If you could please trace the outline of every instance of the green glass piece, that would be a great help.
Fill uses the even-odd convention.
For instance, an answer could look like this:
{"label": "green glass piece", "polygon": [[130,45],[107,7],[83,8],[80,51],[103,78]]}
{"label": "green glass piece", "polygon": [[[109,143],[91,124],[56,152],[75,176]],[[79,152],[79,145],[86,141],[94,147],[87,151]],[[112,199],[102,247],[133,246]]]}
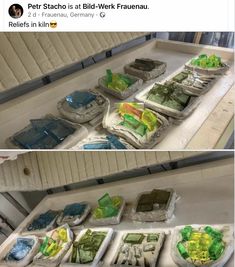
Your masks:
{"label": "green glass piece", "polygon": [[121,92],[125,91],[128,87],[135,83],[135,80],[134,80],[130,78],[126,75],[115,73],[111,73],[113,72],[109,69],[107,70],[106,71],[106,76],[105,80],[106,86],[110,89]]}
{"label": "green glass piece", "polygon": [[215,239],[212,244],[209,248],[209,254],[211,259],[215,260],[219,259],[222,254],[224,250],[225,249],[224,244],[223,242],[216,239]]}
{"label": "green glass piece", "polygon": [[174,77],[173,76],[173,81],[180,83],[182,83],[182,81],[188,78],[188,73],[186,72],[181,72],[178,74]]}
{"label": "green glass piece", "polygon": [[223,65],[221,61],[221,58],[215,55],[212,55],[208,56],[204,54],[203,54],[198,57],[191,60],[191,65],[197,66],[203,68],[215,68],[222,67]]}
{"label": "green glass piece", "polygon": [[46,236],[41,246],[40,247],[40,252],[44,255],[46,251],[47,246],[49,241],[49,237]]}
{"label": "green glass piece", "polygon": [[191,226],[187,226],[185,227],[180,231],[183,239],[184,241],[188,241],[190,238],[192,231],[192,227]]}
{"label": "green glass piece", "polygon": [[89,229],[88,229],[78,242],[74,242],[73,247],[72,255],[70,261],[70,262],[75,263],[80,263],[84,264],[89,263],[93,261],[99,249],[107,234],[106,232],[97,231],[93,231]]}
{"label": "green glass piece", "polygon": [[72,263],[76,263],[77,259],[77,251],[78,253],[77,247],[73,245],[72,253],[71,260]]}
{"label": "green glass piece", "polygon": [[125,236],[124,241],[124,243],[139,244],[141,244],[143,241],[145,237],[143,234],[137,233],[129,233]]}
{"label": "green glass piece", "polygon": [[95,256],[93,251],[86,250],[80,249],[79,252],[80,263],[84,264],[89,263],[93,261]]}
{"label": "green glass piece", "polygon": [[111,207],[112,205],[112,201],[108,193],[107,193],[101,197],[98,201],[99,206],[101,207],[105,207],[110,205]]}
{"label": "green glass piece", "polygon": [[124,114],[123,119],[125,120],[121,122],[120,125],[122,125],[127,128],[133,130],[133,131],[141,136],[143,136],[145,135],[147,130],[147,126],[143,123],[140,121],[136,119],[132,116],[128,114]]}
{"label": "green glass piece", "polygon": [[181,256],[185,259],[186,259],[190,256],[189,255],[184,245],[180,242],[177,244],[177,248]]}
{"label": "green glass piece", "polygon": [[176,110],[181,111],[186,107],[190,99],[190,96],[186,95],[181,88],[174,83],[170,82],[163,84],[156,84],[149,92],[147,96],[147,99],[157,103],[164,106],[169,107]]}
{"label": "green glass piece", "polygon": [[184,249],[185,249],[191,261],[200,263],[201,264],[205,264],[210,262],[216,260],[221,257],[222,253],[224,252],[225,246],[224,242],[222,240],[222,235],[221,231],[217,230],[210,226],[206,226],[203,230],[195,230],[190,226],[186,226],[180,231],[182,236],[182,240],[177,245],[178,250],[182,252],[182,257],[187,257],[184,254]]}
{"label": "green glass piece", "polygon": [[147,237],[147,242],[157,242],[159,238],[159,234],[148,234]]}
{"label": "green glass piece", "polygon": [[120,208],[122,204],[122,198],[117,196],[115,197],[110,198],[109,194],[107,192],[105,195],[101,197],[98,201],[99,206],[94,210],[93,214],[96,219],[106,218],[111,217],[117,216]]}
{"label": "green glass piece", "polygon": [[211,226],[206,226],[204,229],[205,232],[214,238],[219,239],[217,240],[221,240],[223,237],[223,236],[222,232],[212,228]]}
{"label": "green glass piece", "polygon": [[141,120],[147,127],[149,131],[153,131],[157,125],[157,118],[150,110],[146,109],[145,109],[142,114]]}

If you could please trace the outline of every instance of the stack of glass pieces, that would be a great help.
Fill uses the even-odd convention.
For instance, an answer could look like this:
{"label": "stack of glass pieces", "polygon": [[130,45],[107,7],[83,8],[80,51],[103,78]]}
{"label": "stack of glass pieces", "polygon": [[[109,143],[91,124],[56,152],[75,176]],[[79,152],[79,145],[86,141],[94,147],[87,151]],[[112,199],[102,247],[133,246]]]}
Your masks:
{"label": "stack of glass pieces", "polygon": [[70,124],[63,120],[55,118],[43,118],[41,119],[36,119],[30,120],[30,125],[18,133],[13,136],[12,141],[18,146],[23,149],[52,149],[64,141],[67,137],[75,132],[77,129]]}

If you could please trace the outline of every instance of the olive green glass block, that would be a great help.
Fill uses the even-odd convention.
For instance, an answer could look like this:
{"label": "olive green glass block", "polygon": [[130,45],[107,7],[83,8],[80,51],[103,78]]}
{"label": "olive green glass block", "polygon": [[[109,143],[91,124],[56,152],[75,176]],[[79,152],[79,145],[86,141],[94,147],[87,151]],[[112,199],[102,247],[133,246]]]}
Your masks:
{"label": "olive green glass block", "polygon": [[91,231],[90,229],[86,231],[86,232],[78,242],[74,242],[72,251],[71,260],[69,260],[73,263],[79,263],[84,264],[89,263],[93,261],[100,247],[106,236],[106,232],[95,231]]}
{"label": "olive green glass block", "polygon": [[166,205],[168,203],[170,196],[170,192],[162,190],[159,190],[155,189],[150,193],[141,195],[138,202],[136,210],[138,212],[143,212],[152,211],[154,208],[154,204]]}
{"label": "olive green glass block", "polygon": [[135,233],[128,233],[124,239],[125,244],[126,243],[137,244],[141,244],[145,237],[143,234]]}
{"label": "olive green glass block", "polygon": [[148,234],[147,237],[147,242],[157,242],[159,238],[159,234]]}
{"label": "olive green glass block", "polygon": [[188,72],[181,72],[174,77],[173,78],[172,80],[179,83],[182,83],[182,81],[188,78]]}
{"label": "olive green glass block", "polygon": [[147,99],[157,103],[164,106],[180,111],[182,111],[187,105],[190,99],[190,96],[186,95],[181,88],[180,88],[173,83],[165,83],[164,85],[160,84],[156,84],[149,92],[147,98]]}

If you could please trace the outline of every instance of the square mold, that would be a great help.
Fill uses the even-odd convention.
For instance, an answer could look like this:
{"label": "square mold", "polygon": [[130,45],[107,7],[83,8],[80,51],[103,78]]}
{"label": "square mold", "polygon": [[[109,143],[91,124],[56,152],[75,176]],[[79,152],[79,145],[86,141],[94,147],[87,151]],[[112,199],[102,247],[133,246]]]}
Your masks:
{"label": "square mold", "polygon": [[131,216],[132,220],[136,221],[149,222],[161,221],[165,221],[171,218],[173,215],[175,207],[177,196],[174,190],[172,189],[154,189],[154,190],[146,192],[139,194],[137,198],[133,209],[131,213]]}
{"label": "square mold", "polygon": [[195,72],[183,69],[179,72],[175,72],[171,77],[173,78],[167,78],[171,81],[169,82],[174,82],[177,86],[181,87],[184,92],[189,95],[195,96],[199,96],[204,94],[208,92],[210,90],[217,80],[217,76],[207,76],[198,74]]}
{"label": "square mold", "polygon": [[[232,225],[216,225],[212,226],[204,225],[198,225],[194,224],[196,225],[180,226],[175,227],[172,238],[171,243],[171,254],[172,258],[176,264],[182,267],[223,267],[227,262],[230,258],[232,254],[234,249],[233,244],[234,244],[233,237],[233,229]],[[197,232],[204,233],[205,237],[202,236],[200,240],[200,245],[204,245],[203,251],[209,251],[202,254],[200,254],[203,260],[199,258],[196,260],[192,259],[193,256],[190,257],[189,250],[191,248],[192,254],[196,247],[198,251],[197,245],[193,246],[196,241],[190,245],[188,240],[193,239],[195,238],[187,233],[187,228],[191,228],[195,236],[197,235]],[[215,252],[210,247],[212,243],[216,240],[216,236],[221,234],[216,233],[218,231],[222,233],[222,239],[218,238],[225,248],[221,252],[218,246]],[[205,227],[209,227],[216,231],[215,234],[211,232],[210,236],[208,236],[209,230],[205,235]],[[214,257],[218,253],[220,254],[219,258],[215,259],[211,259],[210,257]],[[187,239],[187,240],[182,240],[182,233],[187,236],[183,239]],[[183,253],[184,257],[180,254],[179,250]],[[207,240],[203,241],[206,236]],[[197,255],[199,253],[196,251]]]}
{"label": "square mold", "polygon": [[112,261],[111,266],[121,267],[124,266],[128,266],[139,267],[137,266],[146,267],[155,267],[165,238],[164,232],[159,232],[158,230],[152,229],[152,231],[145,232],[140,230],[138,231],[129,231],[122,235],[121,239],[119,243]]}
{"label": "square mold", "polygon": [[89,203],[87,202],[81,202],[79,203],[74,203],[66,206],[62,212],[61,212],[56,221],[59,226],[66,224],[67,224],[71,227],[81,224],[86,218],[90,212],[91,211],[91,207]]}
{"label": "square mold", "polygon": [[23,229],[22,234],[25,235],[33,235],[42,236],[46,234],[49,231],[53,229],[57,226],[56,223],[56,221],[61,211],[57,211],[49,210],[46,212],[35,216],[27,226]]}
{"label": "square mold", "polygon": [[[92,267],[101,266],[102,264],[101,260],[105,253],[111,241],[113,234],[113,229],[109,228],[93,228],[89,229],[83,229],[76,237],[74,243],[79,244],[79,242],[81,242],[83,237],[89,232],[90,235],[98,233],[96,234],[102,233],[100,234],[105,235],[104,239],[100,242],[98,239],[99,244],[98,242],[98,248],[94,248],[95,250],[95,255],[91,256],[94,257],[91,262],[83,263],[78,263],[80,262],[75,263],[71,262],[72,257],[74,256],[73,253],[74,246],[71,246],[71,247],[65,256],[60,266],[63,267],[81,266],[82,267]],[[92,244],[97,244],[97,242],[96,238],[95,237],[93,241],[91,237],[91,240],[88,242],[92,242]]]}
{"label": "square mold", "polygon": [[[86,91],[76,91],[65,97],[58,102],[57,107],[57,108],[61,115],[70,121],[77,123],[84,123],[90,121],[99,115],[103,113],[109,104],[109,100],[100,93],[97,91],[93,90],[90,90]],[[76,103],[76,99],[81,101],[78,103]]]}
{"label": "square mold", "polygon": [[[92,215],[89,221],[92,225],[100,226],[111,225],[119,224],[124,211],[125,205],[126,204],[124,198],[120,196],[112,196],[111,199],[112,200],[116,198],[119,198],[121,202],[119,207],[118,208],[118,212],[116,216],[107,217],[101,218],[95,218],[94,211],[100,206],[98,206],[93,210]],[[109,194],[105,194],[102,198],[106,196]]]}
{"label": "square mold", "polygon": [[[145,106],[150,108],[156,111],[166,115],[173,118],[173,120],[180,121],[181,121],[190,116],[200,103],[201,101],[201,97],[196,97],[188,95],[188,100],[189,100],[186,107],[185,107],[181,110],[164,105],[153,100],[149,99],[151,90],[153,90],[162,86],[170,84],[165,80],[160,83],[156,83],[153,85],[149,86],[136,95],[136,99],[139,101],[144,102]],[[184,91],[183,88],[181,88],[177,86],[177,91],[181,91],[183,96],[187,96]]]}
{"label": "square mold", "polygon": [[129,86],[126,90],[122,91],[122,92],[108,88],[105,83],[106,77],[106,76],[101,77],[98,81],[99,88],[105,92],[114,96],[119,99],[123,99],[122,100],[127,98],[134,94],[137,90],[138,91],[143,83],[143,80],[133,76],[126,74],[121,74],[133,80],[134,82],[133,84]]}
{"label": "square mold", "polygon": [[118,109],[116,108],[110,112],[109,108],[103,119],[102,123],[104,128],[109,132],[113,134],[121,137],[127,140],[127,142],[134,146],[136,148],[142,149],[147,148],[151,148],[155,145],[161,142],[164,138],[168,131],[167,132],[169,125],[169,121],[163,116],[156,112],[152,110],[150,110],[154,115],[157,119],[158,126],[152,131],[147,130],[145,135],[142,136],[128,128],[123,125],[119,124],[124,121],[120,115],[119,116]]}
{"label": "square mold", "polygon": [[191,71],[194,71],[201,75],[211,76],[212,75],[223,75],[229,68],[229,66],[224,62],[222,62],[222,66],[221,67],[213,68],[204,68],[197,66],[195,66],[191,64],[192,59],[185,64],[185,68]]}
{"label": "square mold", "polygon": [[[30,236],[17,236],[14,240],[8,241],[9,240],[5,241],[8,242],[5,248],[1,253],[0,258],[0,266],[18,267],[22,267],[26,266],[31,263],[34,257],[37,253],[39,249],[40,245],[39,239],[35,236],[34,236],[28,235]],[[24,252],[23,250],[23,246],[25,250]],[[19,255],[22,254],[23,252],[23,255]]]}
{"label": "square mold", "polygon": [[[137,77],[145,81],[150,80],[156,78],[161,75],[166,71],[166,66],[167,66],[165,62],[157,61],[159,60],[154,60],[147,58],[143,58],[139,59],[136,59],[135,61],[128,64],[124,66],[124,72]],[[150,70],[145,70],[141,68],[141,62],[147,62],[152,63],[152,70],[150,67]],[[139,65],[139,68],[134,65],[135,64]]]}
{"label": "square mold", "polygon": [[[33,260],[33,264],[37,266],[42,266],[55,267],[59,265],[67,252],[69,249],[73,241],[73,233],[70,229],[68,225],[66,224],[51,231],[47,233],[45,238],[44,239],[44,243],[47,238],[51,238],[55,235],[58,237],[58,231],[62,230],[60,229],[65,229],[66,231],[67,241],[65,242],[62,241],[62,244],[60,244],[61,248],[57,253],[55,256],[49,256],[44,255],[41,251],[43,245],[41,245],[40,252],[35,256]],[[58,238],[57,240],[58,243]]]}
{"label": "square mold", "polygon": [[[62,142],[58,143],[57,138],[59,137],[54,137],[55,135],[53,133],[50,135],[45,136],[44,131],[35,129],[35,127],[30,124],[21,130],[14,134],[6,140],[7,147],[14,149],[65,149],[70,148],[74,145],[80,140],[81,140],[87,136],[88,132],[87,128],[79,124],[77,124],[73,123],[61,118],[58,118],[50,114],[46,114],[42,119],[46,119],[56,121],[54,122],[61,121],[63,125],[64,124],[73,129],[72,131]],[[32,138],[32,136],[36,137],[42,142],[42,137],[45,142],[43,145],[44,147],[39,146],[33,147],[22,147],[19,143],[15,141],[15,138],[23,138],[23,141],[26,142],[28,138]],[[48,148],[47,137],[49,142],[50,144]],[[37,120],[31,120],[36,122],[39,120],[35,119]],[[30,141],[35,142],[37,141],[32,139],[33,140]]]}

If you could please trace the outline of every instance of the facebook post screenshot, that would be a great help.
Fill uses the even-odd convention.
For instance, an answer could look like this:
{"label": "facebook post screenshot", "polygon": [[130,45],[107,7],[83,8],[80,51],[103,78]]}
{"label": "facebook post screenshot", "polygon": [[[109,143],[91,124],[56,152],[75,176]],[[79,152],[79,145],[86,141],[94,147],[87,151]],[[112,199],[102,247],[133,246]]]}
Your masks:
{"label": "facebook post screenshot", "polygon": [[179,267],[234,267],[234,102],[235,98],[234,51],[234,0],[1,0],[0,17],[0,267]]}

